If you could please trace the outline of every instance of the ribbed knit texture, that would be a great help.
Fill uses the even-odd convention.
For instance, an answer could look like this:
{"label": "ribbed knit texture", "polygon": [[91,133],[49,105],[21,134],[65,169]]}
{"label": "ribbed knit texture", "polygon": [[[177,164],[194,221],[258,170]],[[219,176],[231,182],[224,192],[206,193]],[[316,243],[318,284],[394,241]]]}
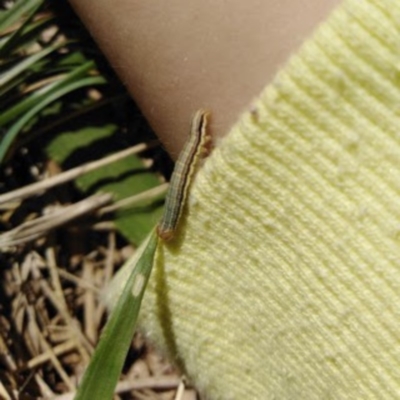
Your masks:
{"label": "ribbed knit texture", "polygon": [[190,196],[188,209],[178,241],[160,249],[143,310],[143,327],[150,337],[183,362],[190,377],[211,399],[265,400],[270,399],[400,399],[400,0],[348,0],[343,3],[304,45],[210,156],[198,174]]}

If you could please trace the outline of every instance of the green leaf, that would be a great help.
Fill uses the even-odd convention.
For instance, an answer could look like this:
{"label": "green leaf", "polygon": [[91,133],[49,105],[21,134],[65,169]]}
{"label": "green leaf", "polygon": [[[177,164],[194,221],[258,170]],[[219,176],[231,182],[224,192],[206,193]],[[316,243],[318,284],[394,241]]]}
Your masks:
{"label": "green leaf", "polygon": [[[144,169],[142,160],[136,156],[131,156],[91,172],[77,179],[77,186],[84,192],[88,194],[95,188],[97,192],[113,193],[115,201],[121,200],[133,195],[138,194],[159,185],[159,179],[152,173]],[[154,225],[161,215],[162,206],[156,207],[149,204],[143,204],[143,206],[125,209],[117,212],[114,221],[118,229],[127,239],[136,244],[141,242]]]}
{"label": "green leaf", "polygon": [[[145,169],[142,160],[138,157],[133,155],[86,174],[76,180],[76,184],[80,190],[88,195],[94,192],[103,192],[112,193],[116,201],[138,194],[159,185],[159,179],[155,174]],[[107,155],[111,151],[118,151],[117,146],[113,146],[113,140],[112,136],[118,128],[113,123],[98,127],[93,125],[72,131],[64,132],[56,135],[46,147],[47,154],[57,162],[61,163],[79,153],[80,157],[79,162],[84,164],[94,153],[98,157],[104,156],[106,149]],[[130,241],[136,244],[141,243],[161,215],[163,206],[154,204],[154,199],[141,205],[115,212],[114,221],[119,231]]]}
{"label": "green leaf", "polygon": [[113,124],[109,124],[96,127],[98,126],[90,126],[74,131],[63,132],[57,135],[46,147],[46,152],[52,159],[61,164],[75,151],[83,147],[89,146],[100,140],[112,136],[118,129],[117,125]]}
{"label": "green leaf", "polygon": [[74,400],[111,400],[132,340],[144,292],[151,272],[158,240],[154,229],[141,247],[127,263],[137,263],[131,273],[112,313],[104,329],[97,347]]}
{"label": "green leaf", "polygon": [[[160,205],[154,205],[155,200],[161,200],[161,198],[153,199],[153,200],[151,205],[144,205],[141,207],[137,207],[125,210],[118,211],[114,221],[116,226],[121,234],[130,241],[136,244],[141,242],[147,233],[161,217],[164,209],[163,202],[156,203]],[[145,181],[147,177],[142,177],[142,180]],[[134,193],[137,193],[136,189]]]}

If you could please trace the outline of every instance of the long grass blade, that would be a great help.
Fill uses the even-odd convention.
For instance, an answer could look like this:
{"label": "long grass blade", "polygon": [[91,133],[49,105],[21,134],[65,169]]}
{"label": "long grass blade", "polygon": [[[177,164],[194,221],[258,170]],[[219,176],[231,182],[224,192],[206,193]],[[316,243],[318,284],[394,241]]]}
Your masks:
{"label": "long grass blade", "polygon": [[142,300],[151,271],[158,240],[154,229],[134,256],[128,263],[133,263],[137,262],[127,281],[122,293],[104,329],[98,345],[76,395],[75,400],[108,400],[112,399],[113,393],[122,369],[133,335]]}
{"label": "long grass blade", "polygon": [[42,5],[43,4],[39,3],[33,8],[28,16],[18,29],[5,38],[5,40],[1,42],[0,49],[0,59],[3,59],[7,54],[10,55],[12,51],[18,48],[18,44],[21,40],[22,37],[27,30],[29,30],[29,27],[32,23],[35,16],[38,12]]}
{"label": "long grass blade", "polygon": [[0,114],[0,127],[4,126],[15,118],[24,113],[25,113],[40,102],[43,99],[53,92],[58,90],[61,87],[77,81],[81,77],[86,75],[88,71],[94,67],[95,65],[93,61],[90,61],[76,68],[71,72],[61,79],[46,86],[36,91],[26,98],[7,110]]}
{"label": "long grass blade", "polygon": [[32,117],[41,111],[41,110],[54,101],[70,92],[86,86],[92,86],[106,83],[105,78],[99,77],[92,77],[84,78],[76,82],[68,83],[67,85],[63,85],[54,90],[41,99],[42,100],[20,118],[18,120],[8,131],[4,136],[0,144],[0,164],[2,163],[11,145],[19,133]]}
{"label": "long grass blade", "polygon": [[43,0],[18,0],[12,8],[0,14],[0,32],[4,32],[8,28],[23,18],[23,16],[29,13],[34,9],[43,4]]}
{"label": "long grass blade", "polygon": [[0,75],[0,87],[7,84],[9,82],[20,74],[26,71],[31,67],[37,62],[42,59],[44,59],[47,55],[61,47],[66,45],[65,43],[59,43],[48,47],[42,50],[27,57],[14,66],[14,67]]}

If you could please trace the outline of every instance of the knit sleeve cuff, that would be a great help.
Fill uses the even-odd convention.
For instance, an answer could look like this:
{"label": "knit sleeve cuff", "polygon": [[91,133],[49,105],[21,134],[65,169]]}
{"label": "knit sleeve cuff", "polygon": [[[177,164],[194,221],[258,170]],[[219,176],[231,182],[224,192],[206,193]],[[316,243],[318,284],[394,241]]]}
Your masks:
{"label": "knit sleeve cuff", "polygon": [[398,346],[400,289],[400,72],[400,2],[396,0],[346,0],[293,57],[216,148],[196,176],[181,229],[176,241],[160,248],[145,301],[142,322],[143,329],[159,344],[167,348],[183,365],[196,384],[214,399],[377,398],[400,392]]}

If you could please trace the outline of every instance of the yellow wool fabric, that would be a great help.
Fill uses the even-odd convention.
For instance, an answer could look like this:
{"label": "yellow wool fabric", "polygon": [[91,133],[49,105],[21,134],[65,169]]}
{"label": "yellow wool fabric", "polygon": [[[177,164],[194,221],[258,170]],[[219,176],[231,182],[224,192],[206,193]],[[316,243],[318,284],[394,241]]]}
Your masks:
{"label": "yellow wool fabric", "polygon": [[400,0],[348,0],[343,3],[304,45],[254,103],[209,157],[197,176],[190,195],[188,209],[177,241],[160,247],[142,314],[142,325],[151,338],[166,348],[181,362],[192,379],[212,400],[223,399],[400,399]]}

